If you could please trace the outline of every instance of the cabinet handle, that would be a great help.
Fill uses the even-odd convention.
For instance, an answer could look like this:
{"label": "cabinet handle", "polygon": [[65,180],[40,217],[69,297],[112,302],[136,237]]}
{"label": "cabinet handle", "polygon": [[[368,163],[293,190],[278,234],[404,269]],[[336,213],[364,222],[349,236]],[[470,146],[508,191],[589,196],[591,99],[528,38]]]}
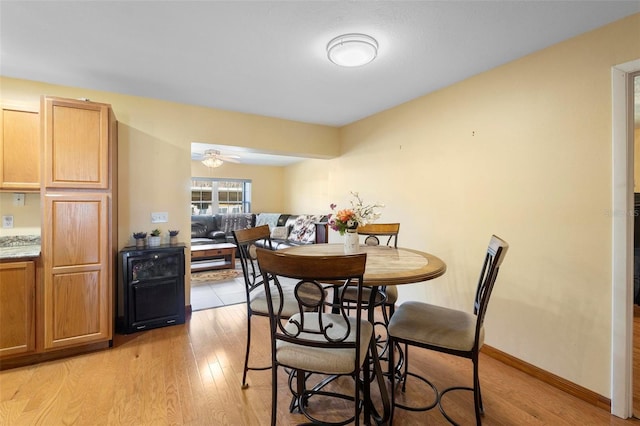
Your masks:
{"label": "cabinet handle", "polygon": [[167,324],[175,323],[177,321],[174,319],[173,320],[169,320],[168,319]]}
{"label": "cabinet handle", "polygon": [[143,329],[147,327],[146,325],[140,325],[142,326],[137,326],[136,329],[141,330],[139,329]]}

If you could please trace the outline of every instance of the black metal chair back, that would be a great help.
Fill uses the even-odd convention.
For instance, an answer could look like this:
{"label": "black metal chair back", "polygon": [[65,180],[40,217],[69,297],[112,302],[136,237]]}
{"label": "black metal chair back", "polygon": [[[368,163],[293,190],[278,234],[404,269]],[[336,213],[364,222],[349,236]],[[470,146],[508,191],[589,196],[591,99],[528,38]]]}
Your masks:
{"label": "black metal chair back", "polygon": [[[276,425],[277,411],[277,372],[279,366],[287,368],[296,376],[296,390],[292,389],[295,401],[292,405],[298,409],[314,423],[327,424],[319,418],[324,413],[310,412],[308,400],[315,395],[325,398],[332,397],[354,401],[354,415],[347,420],[357,422],[362,405],[360,393],[363,388],[368,396],[368,381],[362,381],[361,377],[369,377],[368,355],[373,326],[363,316],[359,304],[352,317],[348,315],[346,308],[340,306],[332,313],[324,312],[324,306],[328,303],[325,288],[327,281],[343,287],[349,285],[356,289],[359,295],[362,290],[367,253],[335,256],[303,256],[257,248],[257,257],[262,274],[269,307],[272,359],[272,424]],[[317,386],[308,385],[312,373],[329,375],[333,378],[346,375],[353,377],[354,388],[349,395],[322,390],[327,383]],[[299,311],[292,315],[283,315],[283,304],[276,302],[283,299],[284,286],[287,282],[292,284]]]}

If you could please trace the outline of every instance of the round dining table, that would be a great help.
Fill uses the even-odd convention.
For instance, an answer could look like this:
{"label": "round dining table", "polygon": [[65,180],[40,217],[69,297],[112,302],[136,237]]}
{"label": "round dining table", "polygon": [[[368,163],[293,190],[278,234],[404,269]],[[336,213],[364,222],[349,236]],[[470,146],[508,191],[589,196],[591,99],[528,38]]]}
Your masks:
{"label": "round dining table", "polygon": [[[412,249],[394,247],[383,245],[359,245],[359,251],[368,254],[363,279],[363,285],[371,288],[371,305],[378,286],[398,285],[422,282],[442,276],[446,271],[446,264],[438,257],[428,253]],[[377,352],[375,339],[372,339],[370,347],[373,360],[375,377],[381,394],[383,408],[383,412],[380,416],[373,405],[373,401],[365,402],[365,423],[368,424],[369,416],[373,417],[377,424],[388,424],[390,416],[390,400]],[[345,254],[344,244],[333,243],[331,244],[313,244],[290,247],[279,251],[292,255],[309,256],[333,256]],[[369,309],[368,318],[371,323],[375,324],[373,310]]]}
{"label": "round dining table", "polygon": [[[364,277],[364,286],[381,286],[406,284],[427,281],[443,275],[446,271],[446,264],[438,257],[428,253],[416,250],[404,248],[397,248],[384,245],[359,245],[359,251],[367,253],[367,259]],[[321,256],[344,255],[344,245],[336,243],[330,244],[313,244],[296,246],[279,250],[283,252],[294,255]]]}

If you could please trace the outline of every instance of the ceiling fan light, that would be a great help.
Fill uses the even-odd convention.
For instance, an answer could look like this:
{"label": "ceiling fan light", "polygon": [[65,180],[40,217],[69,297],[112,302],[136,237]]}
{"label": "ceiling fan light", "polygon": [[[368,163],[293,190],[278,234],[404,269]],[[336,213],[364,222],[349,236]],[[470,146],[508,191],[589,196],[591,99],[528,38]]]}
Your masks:
{"label": "ceiling fan light", "polygon": [[367,35],[354,33],[342,35],[335,38],[330,41],[327,46],[327,53],[329,60],[337,65],[347,67],[355,67],[362,66],[372,61],[377,56],[378,44],[375,39]]}
{"label": "ceiling fan light", "polygon": [[205,157],[202,161],[202,163],[206,166],[210,168],[214,168],[219,167],[224,163],[218,156],[220,155],[219,151],[215,150],[207,150],[205,153]]}

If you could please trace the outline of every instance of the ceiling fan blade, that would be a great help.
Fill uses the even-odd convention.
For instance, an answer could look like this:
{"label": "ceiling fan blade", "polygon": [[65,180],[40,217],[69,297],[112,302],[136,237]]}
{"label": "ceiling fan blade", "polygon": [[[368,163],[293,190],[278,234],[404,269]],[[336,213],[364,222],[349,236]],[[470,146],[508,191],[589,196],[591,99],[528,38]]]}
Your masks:
{"label": "ceiling fan blade", "polygon": [[200,161],[204,160],[208,158],[217,158],[223,161],[223,162],[238,163],[240,162],[240,156],[232,154],[226,155],[220,153],[220,151],[211,149],[213,150],[207,150],[202,153],[198,153],[196,152],[192,153],[192,160],[196,161]]}
{"label": "ceiling fan blade", "polygon": [[228,156],[220,155],[222,156],[218,156],[218,158],[226,162],[235,163],[240,163],[239,158],[238,156]]}

